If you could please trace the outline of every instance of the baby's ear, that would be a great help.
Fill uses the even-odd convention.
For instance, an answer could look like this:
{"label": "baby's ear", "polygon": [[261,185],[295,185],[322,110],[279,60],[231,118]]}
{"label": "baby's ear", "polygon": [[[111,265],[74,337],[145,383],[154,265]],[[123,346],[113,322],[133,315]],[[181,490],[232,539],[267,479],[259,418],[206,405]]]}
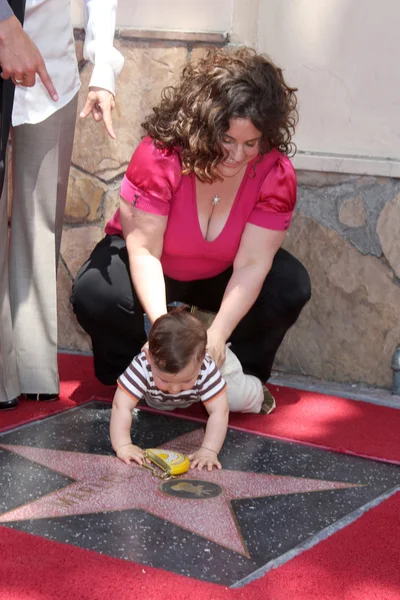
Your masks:
{"label": "baby's ear", "polygon": [[145,354],[147,360],[150,365],[151,365],[151,355],[150,355],[148,343],[142,348],[142,349]]}

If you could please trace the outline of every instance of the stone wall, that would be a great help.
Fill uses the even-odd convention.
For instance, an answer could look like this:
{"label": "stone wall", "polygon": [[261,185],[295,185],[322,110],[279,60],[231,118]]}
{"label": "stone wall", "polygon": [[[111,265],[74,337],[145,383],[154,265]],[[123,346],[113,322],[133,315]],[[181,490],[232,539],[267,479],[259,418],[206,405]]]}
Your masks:
{"label": "stone wall", "polygon": [[[298,172],[299,196],[295,217],[284,246],[301,260],[310,272],[314,295],[296,325],[289,332],[278,354],[275,367],[279,370],[303,374],[331,381],[361,382],[376,386],[391,387],[391,357],[400,335],[400,180],[307,172]],[[117,87],[117,109],[113,112],[117,142],[113,142],[92,118],[77,121],[58,282],[59,312],[59,345],[62,349],[90,351],[90,341],[75,321],[68,301],[73,277],[96,243],[102,238],[104,226],[118,204],[120,183],[133,150],[141,137],[140,124],[148,110],[158,102],[161,89],[176,80],[187,61],[204,51],[205,44],[197,44],[193,41],[142,41],[128,38],[119,40],[115,43],[127,60]],[[83,106],[91,68],[80,58],[82,81],[79,109]],[[81,52],[82,42],[77,42],[78,57]]]}
{"label": "stone wall", "polygon": [[313,288],[312,300],[304,310],[298,322],[289,332],[279,352],[275,365],[277,369],[308,375],[327,380],[345,382],[361,382],[375,386],[390,387],[392,374],[390,365],[393,352],[400,339],[400,181],[394,179],[307,172],[298,172],[299,194],[296,213],[284,246],[300,259],[309,270]]}

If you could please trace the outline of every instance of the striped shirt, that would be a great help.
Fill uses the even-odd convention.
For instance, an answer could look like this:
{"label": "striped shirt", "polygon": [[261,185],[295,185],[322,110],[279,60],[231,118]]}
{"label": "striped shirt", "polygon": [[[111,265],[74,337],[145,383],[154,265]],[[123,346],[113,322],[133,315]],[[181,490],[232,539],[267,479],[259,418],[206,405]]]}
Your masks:
{"label": "striped shirt", "polygon": [[117,381],[118,386],[130,396],[138,401],[144,399],[148,405],[154,408],[160,408],[164,410],[172,410],[177,407],[182,408],[187,407],[196,402],[201,402],[206,403],[214,399],[223,393],[226,389],[226,384],[219,371],[216,365],[210,356],[206,355],[200,368],[198,376],[192,389],[182,391],[178,394],[171,394],[162,391],[156,387],[150,365],[147,360],[145,353],[143,352],[134,358],[126,370]]}

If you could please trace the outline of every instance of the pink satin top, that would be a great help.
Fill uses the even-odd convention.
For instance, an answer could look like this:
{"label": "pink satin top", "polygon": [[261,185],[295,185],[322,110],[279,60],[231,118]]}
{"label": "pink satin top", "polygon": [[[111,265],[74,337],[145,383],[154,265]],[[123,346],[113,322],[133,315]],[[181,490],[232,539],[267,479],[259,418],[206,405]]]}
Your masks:
{"label": "pink satin top", "polygon": [[[275,149],[262,157],[258,156],[249,163],[233,204],[229,217],[220,235],[214,241],[206,241],[200,229],[196,201],[195,174],[183,175],[179,150],[163,150],[155,148],[151,138],[146,137],[140,143],[133,155],[121,186],[121,197],[141,210],[154,214],[168,216],[161,261],[164,273],[174,279],[186,281],[210,278],[221,273],[233,264],[241,239],[242,234],[247,223],[268,229],[284,231],[289,228],[296,199],[296,178],[293,166],[288,158]],[[122,235],[119,208],[104,228],[106,233]]]}

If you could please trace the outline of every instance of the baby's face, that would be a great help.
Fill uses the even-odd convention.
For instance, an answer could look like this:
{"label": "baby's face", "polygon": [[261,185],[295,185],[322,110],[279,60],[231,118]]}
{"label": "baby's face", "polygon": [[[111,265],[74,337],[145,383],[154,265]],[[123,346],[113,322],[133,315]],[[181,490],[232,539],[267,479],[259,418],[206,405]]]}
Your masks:
{"label": "baby's face", "polygon": [[202,362],[203,361],[192,361],[181,371],[175,374],[167,373],[158,369],[154,363],[151,364],[152,373],[154,378],[154,382],[157,388],[162,391],[171,394],[178,394],[183,391],[192,389],[196,382]]}

